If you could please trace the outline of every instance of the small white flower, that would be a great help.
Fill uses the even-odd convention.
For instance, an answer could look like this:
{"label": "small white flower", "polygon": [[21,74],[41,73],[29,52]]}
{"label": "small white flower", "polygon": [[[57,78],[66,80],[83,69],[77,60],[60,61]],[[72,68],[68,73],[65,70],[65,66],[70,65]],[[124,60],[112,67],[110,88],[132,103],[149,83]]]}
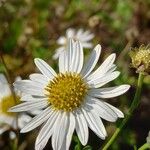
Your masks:
{"label": "small white flower", "polygon": [[61,46],[57,49],[56,50],[56,51],[54,55],[53,56],[54,59],[57,59],[61,53],[62,51],[66,50],[66,46],[69,39],[71,38],[75,41],[78,41],[76,40],[80,41],[84,49],[85,48],[92,48],[93,44],[92,46],[92,43],[89,41],[93,39],[94,35],[93,33],[89,33],[91,32],[87,30],[87,31],[82,30],[84,29],[80,29],[76,31],[74,30],[76,29],[69,28],[68,30],[67,28],[66,35],[67,36],[61,36],[57,41],[57,43]]}
{"label": "small white flower", "polygon": [[[8,83],[4,75],[2,74],[0,74],[0,134],[1,134],[6,131],[10,129],[10,127],[16,129],[17,125],[16,124],[16,113],[13,113],[7,112],[10,107],[11,109],[11,107],[16,105],[16,103],[14,99],[14,97],[11,91]],[[20,128],[24,127],[25,123],[29,122],[31,119],[31,117],[25,114],[20,114],[18,117],[18,127]],[[18,90],[14,89],[16,97],[17,103],[19,103],[21,94]],[[16,80],[17,81],[21,80],[21,78],[19,77],[17,77]]]}
{"label": "small white flower", "polygon": [[102,88],[101,87],[111,81],[117,78],[121,74],[117,71],[115,71],[116,67],[114,63],[116,55],[112,54],[102,63],[100,67],[94,71],[93,71],[98,61],[101,51],[101,46],[97,45],[94,49],[91,55],[85,64],[83,66],[84,58],[83,51],[81,43],[77,41],[77,43],[70,39],[66,50],[59,57],[59,74],[56,73],[46,62],[41,59],[37,58],[35,59],[35,63],[38,68],[42,74],[38,73],[32,74],[29,76],[31,80],[24,80],[13,83],[15,87],[28,95],[29,93],[33,98],[25,102],[11,108],[10,111],[14,112],[18,112],[34,110],[39,109],[44,109],[41,113],[34,117],[21,131],[22,133],[30,131],[44,123],[40,131],[36,140],[35,147],[36,150],[42,150],[47,143],[50,137],[52,137],[52,146],[54,150],[68,150],[69,148],[74,130],[75,130],[82,144],[86,145],[88,141],[89,135],[88,126],[99,138],[104,139],[107,135],[105,128],[102,122],[101,118],[111,122],[115,122],[119,118],[123,118],[124,116],[122,112],[113,106],[102,100],[102,99],[115,97],[120,95],[124,93],[129,89],[130,85],[124,85],[112,87]]}

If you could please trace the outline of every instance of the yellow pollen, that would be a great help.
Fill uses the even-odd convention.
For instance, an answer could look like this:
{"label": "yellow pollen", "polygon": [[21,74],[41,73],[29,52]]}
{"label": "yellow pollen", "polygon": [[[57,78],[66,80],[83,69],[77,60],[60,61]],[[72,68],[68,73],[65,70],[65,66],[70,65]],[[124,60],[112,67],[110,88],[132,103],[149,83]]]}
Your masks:
{"label": "yellow pollen", "polygon": [[50,81],[48,85],[47,85],[45,89],[46,91],[46,96],[48,97],[48,101],[54,109],[58,110],[62,110],[67,112],[72,111],[77,108],[81,106],[84,100],[84,98],[88,90],[88,86],[87,85],[84,81],[79,74],[72,73],[68,73],[68,72],[64,74],[57,74],[59,75],[52,80],[54,81]]}
{"label": "yellow pollen", "polygon": [[20,99],[17,95],[16,97],[16,101],[14,100],[14,96],[12,95],[8,95],[10,96],[7,96],[0,100],[0,113],[3,114],[11,116],[17,115],[15,114],[17,113],[9,112],[8,113],[8,109],[20,103]]}

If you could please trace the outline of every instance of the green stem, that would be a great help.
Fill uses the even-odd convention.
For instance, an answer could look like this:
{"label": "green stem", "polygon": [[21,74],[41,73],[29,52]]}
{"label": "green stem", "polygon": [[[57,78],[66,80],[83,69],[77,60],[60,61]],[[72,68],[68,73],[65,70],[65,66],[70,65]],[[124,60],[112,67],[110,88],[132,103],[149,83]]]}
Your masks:
{"label": "green stem", "polygon": [[138,150],[145,150],[150,148],[150,145],[147,143],[145,143],[145,144],[141,146]]}
{"label": "green stem", "polygon": [[115,132],[108,142],[104,146],[102,150],[106,150],[110,147],[117,137],[120,132],[121,132],[123,128],[131,117],[134,111],[137,107],[140,101],[142,87],[143,83],[144,75],[143,76],[140,72],[138,79],[137,87],[135,95],[129,110],[128,114],[126,114],[125,118],[117,128]]}

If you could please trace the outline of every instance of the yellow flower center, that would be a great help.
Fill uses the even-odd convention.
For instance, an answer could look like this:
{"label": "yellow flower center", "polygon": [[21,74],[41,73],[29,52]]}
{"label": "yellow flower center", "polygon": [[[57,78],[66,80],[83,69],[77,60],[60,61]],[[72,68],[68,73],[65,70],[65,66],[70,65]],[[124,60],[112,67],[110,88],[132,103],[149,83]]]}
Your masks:
{"label": "yellow flower center", "polygon": [[51,81],[49,83],[45,89],[46,91],[46,96],[48,97],[48,101],[52,106],[54,109],[59,110],[68,111],[66,112],[72,111],[77,108],[80,107],[84,100],[84,98],[87,92],[88,88],[87,84],[84,81],[79,74],[72,73],[68,73],[68,72],[64,74],[60,74]]}
{"label": "yellow flower center", "polygon": [[17,114],[16,113],[10,112],[8,112],[8,109],[20,103],[20,99],[17,95],[16,97],[16,101],[14,100],[14,96],[12,95],[11,95],[4,97],[0,102],[0,113],[7,115],[13,116]]}

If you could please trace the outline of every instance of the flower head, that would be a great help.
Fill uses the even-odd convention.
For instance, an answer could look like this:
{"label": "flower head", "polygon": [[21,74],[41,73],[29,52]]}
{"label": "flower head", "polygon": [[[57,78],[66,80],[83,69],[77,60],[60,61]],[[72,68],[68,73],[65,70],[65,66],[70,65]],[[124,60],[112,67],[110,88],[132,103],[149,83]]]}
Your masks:
{"label": "flower head", "polygon": [[68,150],[70,145],[72,136],[75,129],[82,144],[85,145],[87,144],[89,135],[88,127],[99,137],[104,140],[107,135],[105,128],[102,122],[101,118],[111,122],[115,122],[119,116],[119,118],[124,117],[123,113],[119,110],[113,106],[102,100],[102,99],[115,97],[120,95],[124,93],[129,89],[130,85],[124,85],[112,87],[102,88],[101,87],[111,81],[117,78],[120,74],[116,69],[116,65],[114,64],[115,58],[115,54],[111,54],[101,65],[98,69],[94,70],[99,58],[101,51],[101,46],[97,45],[94,49],[91,55],[85,64],[83,66],[84,59],[82,46],[80,42],[74,42],[74,40],[69,40],[67,47],[67,50],[62,52],[59,57],[59,71],[58,75],[45,61],[36,57],[35,62],[36,66],[38,67],[41,73],[30,74],[30,80],[24,80],[15,82],[14,85],[15,87],[28,95],[29,94],[33,97],[31,100],[18,105],[11,108],[10,111],[15,112],[27,111],[37,109],[43,109],[43,111],[33,118],[20,132],[27,132],[32,130],[40,125],[44,123],[43,127],[40,131],[36,140],[35,147],[36,150],[42,150],[47,143],[50,137],[52,137],[52,146],[54,150],[59,150],[63,149]]}
{"label": "flower head", "polygon": [[138,48],[134,48],[132,51],[131,50],[129,54],[132,60],[132,67],[136,68],[137,70],[137,72],[150,73],[150,46],[148,45],[146,46],[142,45]]}
{"label": "flower head", "polygon": [[75,41],[77,41],[77,40],[81,42],[82,46],[85,48],[90,48],[92,47],[92,43],[89,41],[93,39],[94,35],[95,34],[90,33],[89,31],[85,31],[82,29],[80,29],[76,31],[74,29],[70,28],[68,30],[67,28],[66,35],[67,36],[61,36],[57,41],[57,43],[61,46],[57,49],[56,50],[56,51],[53,57],[55,59],[57,59],[62,51],[66,50],[66,48],[69,38],[71,38]]}
{"label": "flower head", "polygon": [[[15,93],[15,98],[11,91],[8,83],[4,75],[2,74],[0,74],[0,134],[1,134],[5,131],[9,129],[10,127],[16,129],[16,120],[17,118],[16,113],[14,113],[8,112],[8,109],[20,103],[20,98],[21,94],[18,90],[14,89]],[[18,117],[18,124],[19,128],[22,128],[29,120],[30,122],[31,117],[25,114],[20,114]],[[16,80],[17,81],[21,80],[20,77],[17,77]]]}

